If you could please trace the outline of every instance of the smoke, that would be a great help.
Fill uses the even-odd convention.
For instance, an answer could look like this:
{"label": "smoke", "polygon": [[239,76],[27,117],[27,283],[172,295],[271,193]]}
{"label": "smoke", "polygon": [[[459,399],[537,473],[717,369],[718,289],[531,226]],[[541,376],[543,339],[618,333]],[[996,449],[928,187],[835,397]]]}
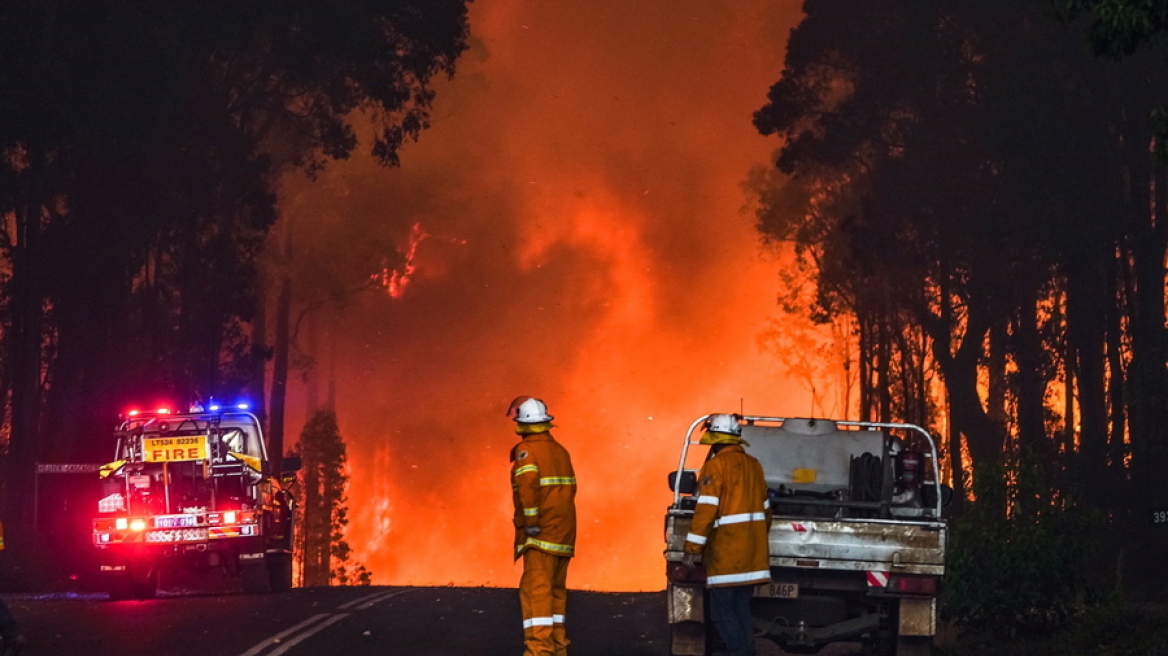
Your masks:
{"label": "smoke", "polygon": [[[777,143],[756,134],[749,121],[780,72],[786,34],[799,18],[797,8],[768,0],[497,0],[472,4],[472,48],[464,55],[454,79],[439,85],[432,128],[402,151],[402,168],[386,171],[365,157],[337,163],[296,198],[303,211],[350,221],[366,239],[411,245],[408,286],[358,296],[345,312],[335,335],[337,409],[351,467],[349,542],[380,584],[517,585],[519,570],[513,563],[508,451],[517,440],[504,413],[511,399],[523,393],[543,398],[556,418],[555,436],[572,452],[579,483],[579,542],[568,585],[601,590],[657,590],[664,586],[662,526],[670,496],[665,475],[675,468],[683,433],[697,415],[722,410],[805,415],[810,399],[756,343],[775,311],[779,262],[761,247],[741,184],[751,166],[765,165]],[[290,414],[288,442],[294,442],[304,410]]]}

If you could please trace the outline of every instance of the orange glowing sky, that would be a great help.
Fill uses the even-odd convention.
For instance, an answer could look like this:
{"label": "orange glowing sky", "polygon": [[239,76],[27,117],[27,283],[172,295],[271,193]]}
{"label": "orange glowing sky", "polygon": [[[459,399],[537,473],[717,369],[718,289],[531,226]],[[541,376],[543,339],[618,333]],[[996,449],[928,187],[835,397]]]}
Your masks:
{"label": "orange glowing sky", "polygon": [[[349,541],[378,584],[516,585],[521,568],[512,562],[508,451],[516,439],[504,412],[513,397],[527,393],[546,399],[559,427],[554,434],[572,453],[579,481],[579,549],[569,576],[569,587],[604,590],[662,590],[662,516],[669,499],[665,474],[674,468],[683,433],[695,416],[717,410],[806,415],[810,397],[758,343],[768,319],[776,317],[779,257],[761,246],[742,186],[749,168],[767,163],[779,143],[758,135],[749,122],[781,70],[786,34],[799,18],[797,4],[763,0],[489,0],[471,4],[472,48],[460,59],[455,79],[439,84],[432,128],[403,150],[401,169],[381,170],[366,157],[338,163],[296,200],[323,215],[338,216],[405,244],[416,222],[431,236],[420,244],[411,281],[400,299],[367,293],[347,309],[337,341],[337,409],[351,464]],[[294,444],[303,420],[303,407],[290,413],[286,443]]]}

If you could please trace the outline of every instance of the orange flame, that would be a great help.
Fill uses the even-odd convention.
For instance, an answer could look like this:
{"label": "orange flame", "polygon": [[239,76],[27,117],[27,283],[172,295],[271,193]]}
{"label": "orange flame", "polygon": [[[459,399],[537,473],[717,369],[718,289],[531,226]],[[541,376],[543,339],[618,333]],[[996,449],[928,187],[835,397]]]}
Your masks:
{"label": "orange flame", "polygon": [[[322,181],[341,188],[354,212],[382,222],[387,203],[405,217],[427,216],[427,231],[413,220],[402,266],[386,266],[373,277],[397,302],[371,297],[358,299],[338,328],[337,410],[352,469],[347,540],[379,584],[516,586],[520,568],[513,563],[508,452],[517,439],[503,412],[517,393],[530,393],[546,401],[559,426],[553,433],[571,452],[579,481],[579,544],[569,577],[571,588],[654,591],[664,588],[662,521],[670,496],[665,475],[676,466],[684,430],[696,416],[710,412],[803,413],[811,397],[757,346],[760,333],[784,328],[774,321],[779,262],[763,253],[751,218],[743,215],[742,182],[752,166],[768,165],[775,142],[756,134],[748,119],[781,69],[783,40],[798,17],[796,10],[763,0],[711,4],[702,0],[595,0],[589,3],[540,3],[529,0],[471,4],[475,46],[461,59],[457,77],[438,86],[434,126],[402,153],[402,168],[386,173],[366,158],[334,163]],[[439,248],[429,233],[465,235],[467,248]],[[290,432],[304,410],[289,407]]]}
{"label": "orange flame", "polygon": [[[390,267],[387,262],[383,261],[381,270],[370,277],[378,286],[383,287],[391,298],[398,299],[402,298],[417,269],[416,260],[419,247],[423,241],[434,236],[424,230],[420,222],[416,222],[412,226],[407,247],[403,254],[403,261],[399,267]],[[466,244],[466,240],[444,238],[453,243]]]}

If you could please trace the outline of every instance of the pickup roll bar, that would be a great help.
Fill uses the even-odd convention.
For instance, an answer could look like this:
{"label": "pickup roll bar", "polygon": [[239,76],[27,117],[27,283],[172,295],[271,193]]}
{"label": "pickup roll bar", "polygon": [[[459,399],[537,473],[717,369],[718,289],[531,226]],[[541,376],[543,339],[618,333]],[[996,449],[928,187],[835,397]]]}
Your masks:
{"label": "pickup roll bar", "polygon": [[[837,427],[848,427],[873,430],[890,429],[914,431],[926,439],[932,452],[933,484],[937,487],[935,506],[936,518],[942,517],[942,507],[941,480],[939,471],[937,446],[931,434],[923,428],[914,424],[900,423],[853,421],[821,418],[835,423]],[[678,506],[681,498],[680,483],[688,453],[689,447],[699,443],[692,440],[694,431],[715,413],[710,413],[700,417],[692,423],[686,433],[675,477],[673,506]],[[745,415],[740,415],[747,425],[752,425],[757,422],[777,423],[781,424],[796,417],[776,417]]]}

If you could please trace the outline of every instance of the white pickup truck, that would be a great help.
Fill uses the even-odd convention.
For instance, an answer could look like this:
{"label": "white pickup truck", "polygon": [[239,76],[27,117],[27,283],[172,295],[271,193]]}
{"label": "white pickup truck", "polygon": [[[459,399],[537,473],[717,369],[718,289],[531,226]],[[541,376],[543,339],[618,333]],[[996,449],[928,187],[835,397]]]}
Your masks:
{"label": "white pickup truck", "polygon": [[[769,540],[772,583],[758,586],[751,603],[757,635],[772,640],[787,652],[814,653],[832,642],[862,643],[865,654],[905,656],[929,655],[936,630],[936,598],[944,575],[947,526],[941,515],[952,491],[940,482],[936,444],[929,433],[917,425],[816,419],[746,416],[740,418],[747,451],[759,460],[764,468],[773,516]],[[696,502],[696,475],[709,449],[697,443],[710,414],[693,421],[683,440],[678,469],[668,476],[674,499],[666,514],[667,607],[671,629],[671,653],[678,656],[706,656],[716,649],[717,633],[708,619],[703,569],[689,570],[681,564],[683,549]]]}

